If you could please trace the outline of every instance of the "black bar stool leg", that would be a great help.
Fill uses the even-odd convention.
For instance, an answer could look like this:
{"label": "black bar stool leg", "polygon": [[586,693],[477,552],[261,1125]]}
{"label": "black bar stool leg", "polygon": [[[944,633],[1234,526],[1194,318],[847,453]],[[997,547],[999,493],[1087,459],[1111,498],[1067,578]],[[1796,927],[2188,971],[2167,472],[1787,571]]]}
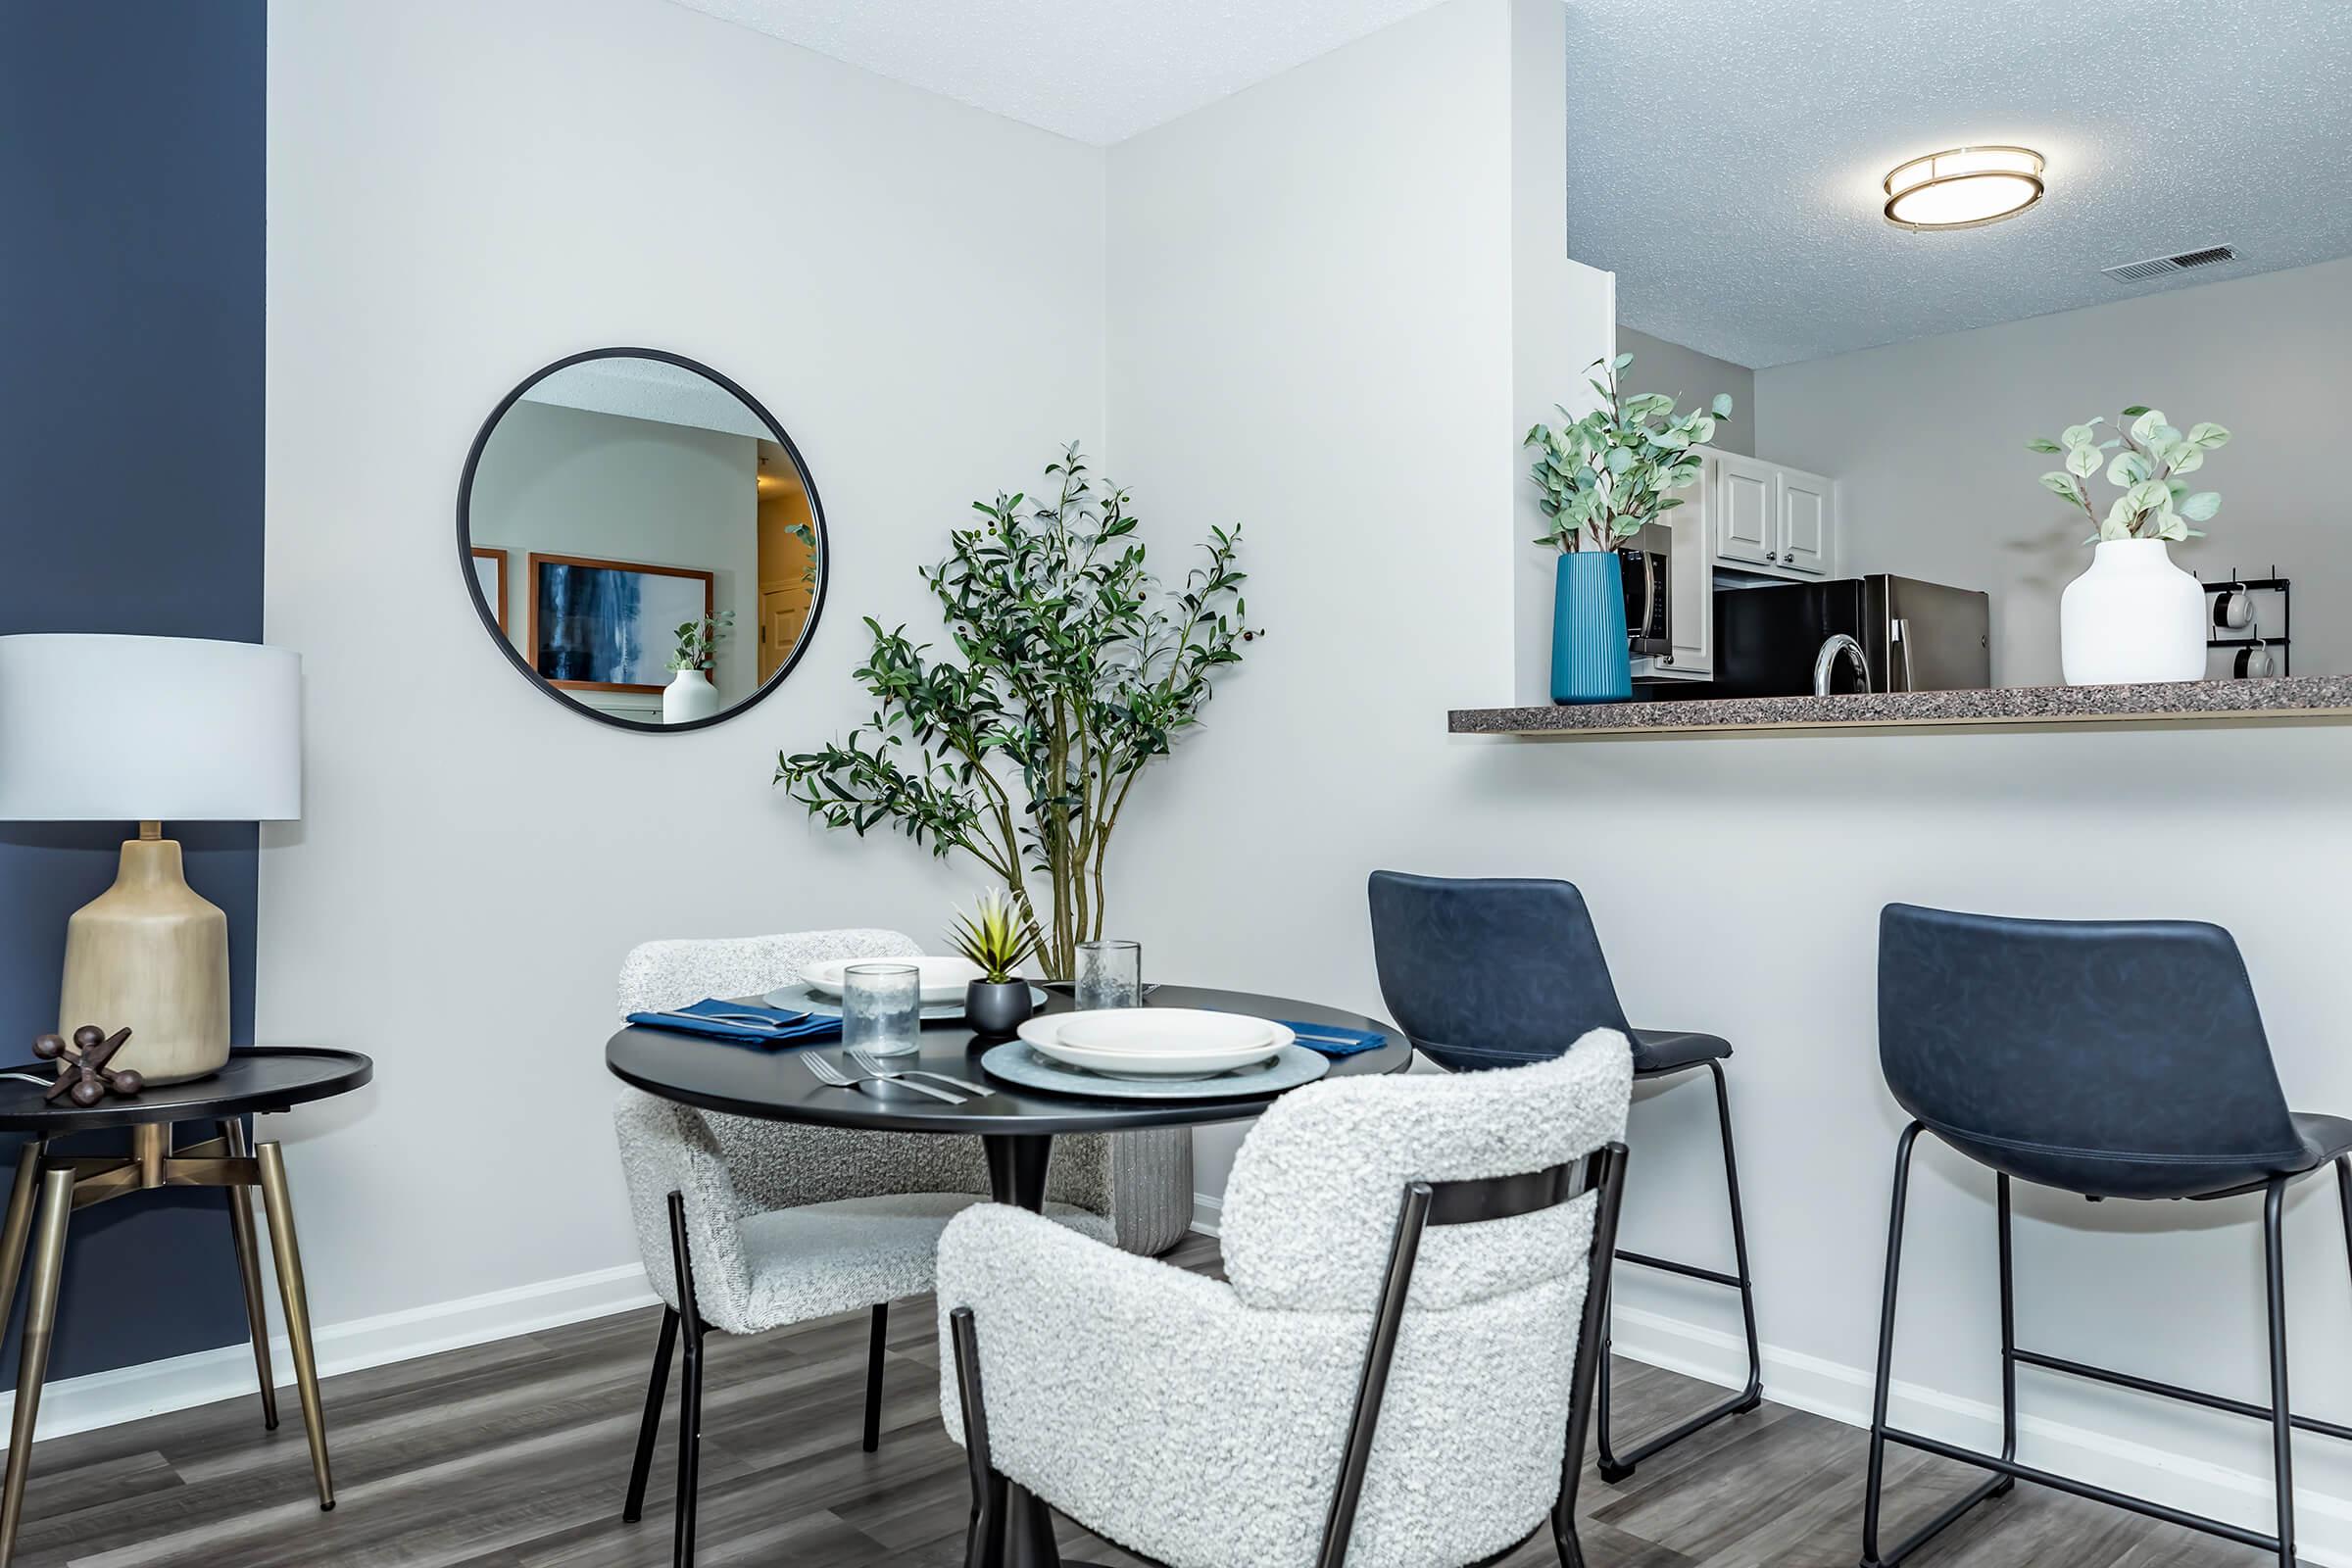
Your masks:
{"label": "black bar stool leg", "polygon": [[697,1308],[682,1195],[673,1191],[668,1199],[676,1287],[683,1343],[683,1373],[680,1392],[679,1447],[673,1552],[674,1568],[693,1568],[699,1495],[699,1445],[702,1414],[704,1326]]}
{"label": "black bar stool leg", "polygon": [[1727,1277],[1655,1258],[1622,1253],[1633,1261],[1728,1286],[1739,1292],[1748,1366],[1743,1386],[1734,1396],[1708,1407],[1621,1455],[1613,1449],[1608,1393],[1611,1372],[1606,1339],[1595,1412],[1596,1472],[1603,1481],[1614,1485],[1631,1477],[1640,1463],[1723,1418],[1755,1410],[1761,1404],[1761,1358],[1726,1076],[1719,1061],[1705,1062],[1712,1076],[1718,1114],[1737,1273]]}
{"label": "black bar stool leg", "polygon": [[[2015,1477],[1997,1473],[1969,1491],[1890,1550],[1882,1551],[1879,1541],[1894,1331],[1898,1296],[1899,1268],[1912,1152],[1924,1124],[1913,1122],[1905,1131],[1898,1146],[1892,1196],[1866,1480],[1861,1568],[1893,1568],[1986,1498],[2001,1495],[2013,1489]],[[2004,1462],[2012,1461],[2015,1426],[2013,1310],[2008,1188],[2005,1176],[1999,1184],[2000,1246],[2004,1365]]]}
{"label": "black bar stool leg", "polygon": [[880,1417],[888,1318],[888,1302],[877,1302],[872,1309],[862,1441],[863,1452],[877,1452],[880,1430]]}
{"label": "black bar stool leg", "polygon": [[2275,1176],[2267,1186],[2264,1211],[2268,1321],[2278,1529],[2278,1561],[2280,1568],[2295,1568],[2291,1443],[2281,1221],[2286,1179]]}
{"label": "black bar stool leg", "polygon": [[[2014,1301],[2013,1238],[2010,1177],[2005,1173],[1996,1174],[1996,1197],[2002,1361],[2003,1424],[2002,1460],[2015,1461],[2017,1435],[2016,1343]],[[2015,1477],[2002,1475],[1986,1494],[1992,1497],[2014,1491]]]}
{"label": "black bar stool leg", "polygon": [[642,1517],[642,1510],[680,1321],[676,1309],[665,1308],[662,1322],[622,1514],[623,1523],[637,1523]]}

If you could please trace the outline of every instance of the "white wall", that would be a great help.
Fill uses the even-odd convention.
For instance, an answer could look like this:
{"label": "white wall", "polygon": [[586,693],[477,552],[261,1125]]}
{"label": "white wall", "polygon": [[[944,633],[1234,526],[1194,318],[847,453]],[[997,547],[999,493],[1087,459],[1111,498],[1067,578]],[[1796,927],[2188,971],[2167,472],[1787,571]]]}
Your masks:
{"label": "white wall", "polygon": [[1677,398],[1684,409],[1707,404],[1719,392],[1729,392],[1735,400],[1734,417],[1719,423],[1711,447],[1721,451],[1756,457],[1756,373],[1752,369],[1619,324],[1616,330],[1618,352],[1635,356],[1622,386],[1627,393],[1663,393]]}
{"label": "white wall", "polygon": [[[1573,877],[1593,902],[1623,997],[1637,1020],[1728,1035],[1771,1391],[1850,1420],[1867,1412],[1890,1157],[1901,1123],[1874,1055],[1876,918],[1889,900],[2039,915],[2186,915],[2222,920],[2242,938],[2296,1104],[2352,1107],[2337,973],[2352,836],[2337,781],[2352,762],[2352,730],[1838,737],[1538,744],[1446,737],[1445,710],[1499,702],[1512,687],[1494,641],[1534,545],[1491,549],[1499,519],[1521,538],[1515,325],[1498,318],[1502,72],[1493,54],[1510,26],[1542,24],[1498,0],[1458,0],[1110,152],[1110,466],[1136,490],[1162,552],[1215,520],[1243,521],[1252,611],[1272,628],[1208,710],[1206,727],[1139,790],[1114,856],[1114,925],[1142,940],[1152,974],[1312,996],[1378,1012],[1362,882],[1371,868]],[[2137,1206],[2020,1196],[2020,1322],[2025,1344],[2254,1396],[2263,1390],[2258,1229],[2251,1204]],[[1901,1419],[1973,1443],[1998,1391],[1989,1176],[1932,1149],[1922,1152],[1898,1360]],[[2261,1522],[2268,1466],[2262,1432],[2026,1377],[2029,1409],[2072,1427],[2029,1426],[2026,1456]],[[1636,1111],[1627,1244],[1717,1262],[1729,1256],[1710,1103],[1701,1080],[1645,1094]],[[2343,1239],[2324,1181],[2297,1193],[2289,1217],[2297,1386],[2315,1413],[2347,1418]],[[1737,1317],[1727,1295],[1628,1270],[1621,1276],[1619,1348],[1723,1372]],[[2345,1560],[2352,1480],[2341,1455],[2305,1444],[2301,1468],[2313,1559]],[[1609,338],[1605,314],[1559,352],[1563,391]],[[1228,1133],[1201,1139],[1203,1190],[1220,1179]],[[2168,1448],[2159,1468],[2085,1430]],[[2247,876],[2215,875],[2216,851],[2234,845]],[[1762,451],[1805,463],[1765,424]]]}
{"label": "white wall", "polygon": [[[529,660],[534,552],[710,570],[714,612],[733,612],[736,627],[718,641],[711,679],[724,705],[738,702],[757,686],[760,597],[758,566],[758,443],[750,436],[524,400],[508,409],[477,466],[470,509],[473,545],[507,551],[508,636]],[[570,695],[585,704],[659,722],[661,695],[574,690]],[[655,628],[663,662],[674,646],[670,620]]]}
{"label": "white wall", "polygon": [[[1100,432],[1102,374],[1102,155],[656,0],[425,0],[397,7],[275,5],[270,20],[267,635],[306,659],[306,820],[265,833],[259,968],[260,1038],[330,1042],[375,1054],[379,1080],[366,1095],[290,1119],[314,1307],[326,1324],[593,1271],[633,1260],[608,1117],[614,1087],[600,1063],[619,959],[644,938],[877,923],[937,943],[950,904],[977,881],[895,841],[864,843],[813,829],[768,783],[776,753],[842,732],[868,710],[850,675],[865,648],[859,613],[922,623],[933,615],[916,577],[977,496],[1028,484],[1064,439]],[[451,520],[461,464],[480,419],[527,372],[570,352],[614,343],[672,348],[739,379],[793,432],[829,514],[833,607],[797,673],[749,715],[688,736],[623,733],[564,710],[515,675],[482,632],[464,590]]]}
{"label": "white wall", "polygon": [[2159,407],[2182,426],[2208,419],[2230,426],[2236,438],[2192,478],[2226,498],[2207,538],[2173,547],[2176,562],[2212,579],[2278,570],[2294,580],[2296,673],[2352,671],[2352,620],[2335,611],[2352,596],[2352,508],[2325,476],[2328,457],[2343,441],[2343,368],[2352,362],[2352,259],[2186,289],[1756,372],[1759,452],[1769,458],[1838,477],[1840,487],[1842,563],[1853,573],[1890,571],[1985,589],[1992,594],[1995,682],[2013,686],[2058,681],[2057,596],[2088,564],[2086,518],[2035,484],[2055,462],[2024,450],[2026,440],[2136,403]]}

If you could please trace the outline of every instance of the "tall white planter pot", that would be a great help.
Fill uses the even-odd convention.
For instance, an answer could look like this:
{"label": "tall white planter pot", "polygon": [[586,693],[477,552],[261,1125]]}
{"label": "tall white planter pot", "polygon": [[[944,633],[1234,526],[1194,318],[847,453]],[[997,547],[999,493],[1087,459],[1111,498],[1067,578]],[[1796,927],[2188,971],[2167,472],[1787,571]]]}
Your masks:
{"label": "tall white planter pot", "polygon": [[2067,586],[2061,600],[2062,671],[2068,685],[2202,680],[2207,668],[2205,595],[2196,578],[2172,564],[2164,540],[2129,539],[2099,542],[2090,568]]}
{"label": "tall white planter pot", "polygon": [[710,717],[718,711],[720,704],[719,695],[703,670],[679,670],[662,694],[662,719],[664,724],[679,724]]}

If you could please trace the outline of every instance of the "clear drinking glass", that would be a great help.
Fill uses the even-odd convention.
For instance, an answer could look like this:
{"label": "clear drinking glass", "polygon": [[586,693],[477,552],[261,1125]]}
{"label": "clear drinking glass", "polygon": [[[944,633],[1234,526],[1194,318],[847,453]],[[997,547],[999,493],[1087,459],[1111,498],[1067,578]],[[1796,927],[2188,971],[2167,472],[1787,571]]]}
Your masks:
{"label": "clear drinking glass", "polygon": [[1143,1002],[1140,972],[1140,944],[1134,941],[1108,940],[1080,943],[1076,949],[1075,1004],[1079,1010],[1138,1007]]}
{"label": "clear drinking glass", "polygon": [[844,1049],[862,1048],[879,1056],[911,1054],[917,1050],[920,1021],[920,971],[915,965],[901,963],[863,963],[849,965],[845,971],[842,1036]]}

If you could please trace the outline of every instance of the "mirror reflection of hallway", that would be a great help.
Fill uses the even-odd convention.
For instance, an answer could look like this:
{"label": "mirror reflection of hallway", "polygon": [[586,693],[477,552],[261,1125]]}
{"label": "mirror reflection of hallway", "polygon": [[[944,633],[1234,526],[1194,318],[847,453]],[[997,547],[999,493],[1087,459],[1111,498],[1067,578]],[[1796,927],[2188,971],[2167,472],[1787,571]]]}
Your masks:
{"label": "mirror reflection of hallway", "polygon": [[814,515],[800,472],[782,447],[768,440],[758,443],[758,535],[756,575],[759,587],[758,678],[762,686],[790,660],[806,630],[813,601],[818,568]]}

